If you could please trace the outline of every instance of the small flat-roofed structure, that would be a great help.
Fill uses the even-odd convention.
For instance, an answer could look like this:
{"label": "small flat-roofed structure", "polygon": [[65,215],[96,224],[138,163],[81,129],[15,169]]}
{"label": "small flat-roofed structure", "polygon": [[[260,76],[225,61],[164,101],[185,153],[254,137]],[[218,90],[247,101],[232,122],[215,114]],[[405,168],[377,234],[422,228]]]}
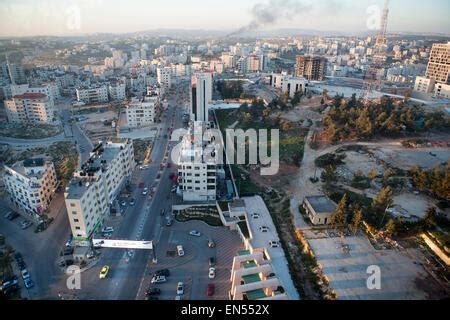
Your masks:
{"label": "small flat-roofed structure", "polygon": [[327,197],[323,195],[319,195],[315,196],[306,196],[303,202],[303,206],[311,222],[315,225],[324,225],[332,223],[332,216],[335,212],[337,205],[331,200]]}

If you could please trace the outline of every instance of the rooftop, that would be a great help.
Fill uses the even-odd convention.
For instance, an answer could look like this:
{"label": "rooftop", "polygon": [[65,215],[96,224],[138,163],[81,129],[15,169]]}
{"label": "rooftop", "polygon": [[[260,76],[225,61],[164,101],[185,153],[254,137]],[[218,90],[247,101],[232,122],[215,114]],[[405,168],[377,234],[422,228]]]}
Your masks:
{"label": "rooftop", "polygon": [[309,196],[305,197],[316,212],[317,213],[326,212],[324,213],[330,212],[334,212],[336,209],[337,205],[331,200],[328,197],[320,195],[321,196]]}
{"label": "rooftop", "polygon": [[23,94],[17,95],[16,95],[12,98],[19,99],[41,99],[46,98],[46,95],[42,93],[30,93],[28,92]]}

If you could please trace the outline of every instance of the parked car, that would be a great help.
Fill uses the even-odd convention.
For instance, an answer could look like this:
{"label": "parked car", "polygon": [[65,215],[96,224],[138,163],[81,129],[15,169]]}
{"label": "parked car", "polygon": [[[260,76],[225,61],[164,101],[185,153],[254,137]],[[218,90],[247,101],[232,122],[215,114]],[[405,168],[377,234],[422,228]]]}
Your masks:
{"label": "parked car", "polygon": [[1,288],[1,289],[4,293],[5,291],[6,290],[10,288],[15,287],[18,285],[18,280],[16,279],[11,279],[11,280],[4,282],[3,283],[0,288]]}
{"label": "parked car", "polygon": [[142,165],[141,167],[140,165],[140,170],[145,170],[149,168],[149,165]]}
{"label": "parked car", "polygon": [[126,201],[124,200],[122,200],[120,204],[122,205],[120,206],[126,206]]}
{"label": "parked car", "polygon": [[178,282],[177,287],[177,295],[183,295],[184,293],[184,286],[183,282]]}
{"label": "parked car", "polygon": [[100,231],[103,233],[110,233],[114,232],[114,228],[112,227],[105,227]]}
{"label": "parked car", "polygon": [[153,274],[156,276],[163,276],[167,277],[170,276],[170,272],[169,269],[160,269],[162,270],[158,270]]}
{"label": "parked car", "polygon": [[182,300],[182,296],[181,295],[177,295],[175,298],[175,300]]}
{"label": "parked car", "polygon": [[32,225],[32,223],[31,222],[27,220],[24,220],[20,222],[20,226],[22,230],[26,229]]}
{"label": "parked car", "polygon": [[151,283],[163,283],[167,281],[166,277],[161,275],[157,276],[153,276],[151,280]]}
{"label": "parked car", "polygon": [[25,262],[22,260],[18,262],[18,266],[21,271],[26,269],[26,267],[27,267]]}
{"label": "parked car", "polygon": [[264,232],[268,232],[269,228],[266,226],[260,226],[259,229],[260,231],[266,233]]}
{"label": "parked car", "polygon": [[184,256],[185,253],[184,252],[183,246],[182,245],[178,245],[177,248],[177,253],[179,257]]}
{"label": "parked car", "polygon": [[146,295],[149,296],[151,296],[160,295],[161,291],[159,288],[156,288],[152,287],[150,288],[146,291]]}
{"label": "parked car", "polygon": [[173,222],[173,219],[169,218],[168,220],[167,218],[166,225],[167,226],[172,226]]}
{"label": "parked car", "polygon": [[209,241],[208,239],[208,247],[210,248],[214,248],[215,246],[215,245],[214,241],[210,239]]}
{"label": "parked car", "polygon": [[28,289],[32,288],[34,285],[33,280],[32,282],[31,278],[28,278],[24,280],[25,287]]}
{"label": "parked car", "polygon": [[162,216],[164,216],[166,211],[165,209],[161,209],[160,214]]}
{"label": "parked car", "polygon": [[130,201],[130,205],[133,206],[135,205],[135,200],[133,197]]}
{"label": "parked car", "polygon": [[23,278],[24,280],[30,278],[29,272],[25,269],[21,271],[22,280]]}
{"label": "parked car", "polygon": [[209,260],[209,265],[210,267],[215,266],[216,262],[216,259],[214,257],[210,257]]}
{"label": "parked car", "polygon": [[15,212],[11,212],[7,217],[7,219],[11,221],[17,218],[18,216],[19,218],[19,214]]}
{"label": "parked car", "polygon": [[215,269],[216,268],[212,267],[208,269],[210,270],[209,271],[208,275],[209,279],[214,279],[215,277]]}
{"label": "parked car", "polygon": [[103,266],[100,272],[99,277],[100,279],[104,279],[106,278],[110,268],[110,267],[106,265],[104,266]]}
{"label": "parked car", "polygon": [[62,252],[61,255],[64,256],[72,255],[74,251],[74,249],[70,247],[66,247]]}
{"label": "parked car", "polygon": [[208,296],[213,296],[214,294],[215,288],[214,284],[208,284],[206,294]]}
{"label": "parked car", "polygon": [[14,255],[15,260],[18,262],[18,261],[23,260],[22,254],[20,252],[16,252]]}
{"label": "parked car", "polygon": [[66,243],[65,246],[67,247],[71,247],[72,245],[72,241],[73,241],[72,237],[69,237],[69,238]]}
{"label": "parked car", "polygon": [[280,245],[278,241],[271,241],[270,240],[269,245],[271,248],[276,248],[280,247]]}
{"label": "parked car", "polygon": [[200,232],[196,230],[193,230],[189,232],[189,235],[197,237],[200,237],[201,235],[201,233]]}
{"label": "parked car", "polygon": [[147,195],[148,193],[148,189],[146,186],[142,192],[142,195]]}

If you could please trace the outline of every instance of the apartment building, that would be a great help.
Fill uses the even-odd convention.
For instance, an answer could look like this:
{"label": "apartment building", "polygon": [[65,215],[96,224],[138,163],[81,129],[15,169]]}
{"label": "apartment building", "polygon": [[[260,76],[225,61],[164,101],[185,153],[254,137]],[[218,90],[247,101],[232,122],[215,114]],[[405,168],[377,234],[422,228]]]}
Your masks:
{"label": "apartment building", "polygon": [[430,55],[429,61],[427,67],[426,73],[426,77],[434,79],[437,83],[450,84],[450,42],[446,43],[447,44],[437,43],[433,44]]}
{"label": "apartment building", "polygon": [[157,115],[157,111],[160,107],[160,101],[159,96],[151,96],[147,95],[141,100],[135,100],[128,104],[126,108],[126,114],[128,126],[132,128],[140,127],[144,127],[153,124]]}
{"label": "apartment building", "polygon": [[92,234],[103,222],[103,220],[120,191],[130,179],[135,164],[133,146],[132,141],[127,140],[120,143],[115,143],[109,142],[105,144],[102,143],[95,147],[91,153],[91,157],[82,165],[81,170],[75,172],[73,177],[66,189],[65,196],[65,202],[73,237],[78,240],[87,240]]}
{"label": "apartment building", "polygon": [[9,194],[11,202],[25,214],[31,218],[37,220],[42,213],[48,208],[57,186],[57,178],[53,163],[43,158],[33,158],[18,162],[10,166],[4,166],[4,173],[3,177],[6,190]]}
{"label": "apartment building", "polygon": [[261,64],[262,66],[261,58],[258,56],[254,54],[247,56],[247,72],[257,72],[261,70]]}
{"label": "apartment building", "polygon": [[208,121],[209,117],[208,114],[209,110],[209,106],[212,100],[212,85],[213,81],[211,72],[197,72],[192,75],[191,80],[190,101],[191,99],[191,120],[196,121]]}
{"label": "apartment building", "polygon": [[171,80],[172,72],[171,67],[165,67],[159,66],[157,69],[157,81],[158,83],[161,87],[162,88],[166,90],[171,88],[172,84],[172,78]]}
{"label": "apartment building", "polygon": [[326,68],[327,62],[326,58],[322,57],[309,55],[309,56],[300,55],[296,57],[295,76],[300,77],[306,78],[307,80],[314,81],[321,81],[324,79],[326,72]]}
{"label": "apartment building", "polygon": [[419,77],[416,77],[414,88],[415,91],[427,94],[432,93],[434,89],[435,85],[435,80],[432,78],[430,78],[418,76]]}
{"label": "apartment building", "polygon": [[280,74],[271,74],[269,77],[269,84],[274,87],[280,89],[284,93],[288,93],[290,98],[294,97],[295,93],[300,92],[304,93],[306,89],[307,81],[305,78],[295,77],[288,76],[285,72]]}
{"label": "apartment building", "polygon": [[53,124],[56,120],[53,101],[44,94],[40,93],[26,93],[12,96],[12,99],[5,101],[5,107],[8,120],[10,123],[27,124]]}
{"label": "apartment building", "polygon": [[108,96],[108,89],[106,85],[100,85],[100,86],[85,88],[80,88],[76,89],[77,101],[82,102],[86,104],[105,103],[109,101]]}
{"label": "apartment building", "polygon": [[124,81],[114,81],[116,82],[111,82],[108,87],[108,91],[110,99],[110,100],[115,101],[121,101],[126,99],[126,85]]}
{"label": "apartment building", "polygon": [[198,120],[189,128],[189,134],[185,135],[182,141],[179,156],[177,163],[178,167],[178,179],[179,187],[183,197],[183,201],[212,201],[216,200],[216,190],[217,162],[216,147],[213,141],[203,141],[203,135],[206,129],[206,123]]}

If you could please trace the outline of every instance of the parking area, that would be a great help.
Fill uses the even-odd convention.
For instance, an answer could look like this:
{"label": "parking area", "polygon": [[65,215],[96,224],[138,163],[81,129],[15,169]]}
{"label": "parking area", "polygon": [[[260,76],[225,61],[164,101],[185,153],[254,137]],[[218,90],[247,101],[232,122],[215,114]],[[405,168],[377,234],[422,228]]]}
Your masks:
{"label": "parking area", "polygon": [[[231,266],[233,258],[243,246],[242,242],[237,233],[224,227],[212,227],[200,221],[190,221],[182,223],[175,221],[172,226],[164,228],[156,247],[157,263],[153,264],[150,260],[138,294],[138,299],[145,299],[145,291],[150,287],[160,288],[161,292],[158,298],[162,300],[174,300],[177,295],[177,282],[183,282],[185,288],[182,300],[187,300],[228,299],[228,292],[231,286],[230,279]],[[162,269],[169,269],[171,275],[167,277],[167,282],[158,284],[150,284],[153,273]],[[209,279],[208,275],[210,266],[209,261],[210,256],[215,258],[215,279]],[[214,284],[214,295],[210,296],[206,294],[208,284]],[[182,245],[185,255],[181,257],[177,255],[177,245]],[[199,231],[201,235],[197,237],[188,233],[193,230]],[[207,244],[210,239],[214,241],[215,247],[210,249]]]}

